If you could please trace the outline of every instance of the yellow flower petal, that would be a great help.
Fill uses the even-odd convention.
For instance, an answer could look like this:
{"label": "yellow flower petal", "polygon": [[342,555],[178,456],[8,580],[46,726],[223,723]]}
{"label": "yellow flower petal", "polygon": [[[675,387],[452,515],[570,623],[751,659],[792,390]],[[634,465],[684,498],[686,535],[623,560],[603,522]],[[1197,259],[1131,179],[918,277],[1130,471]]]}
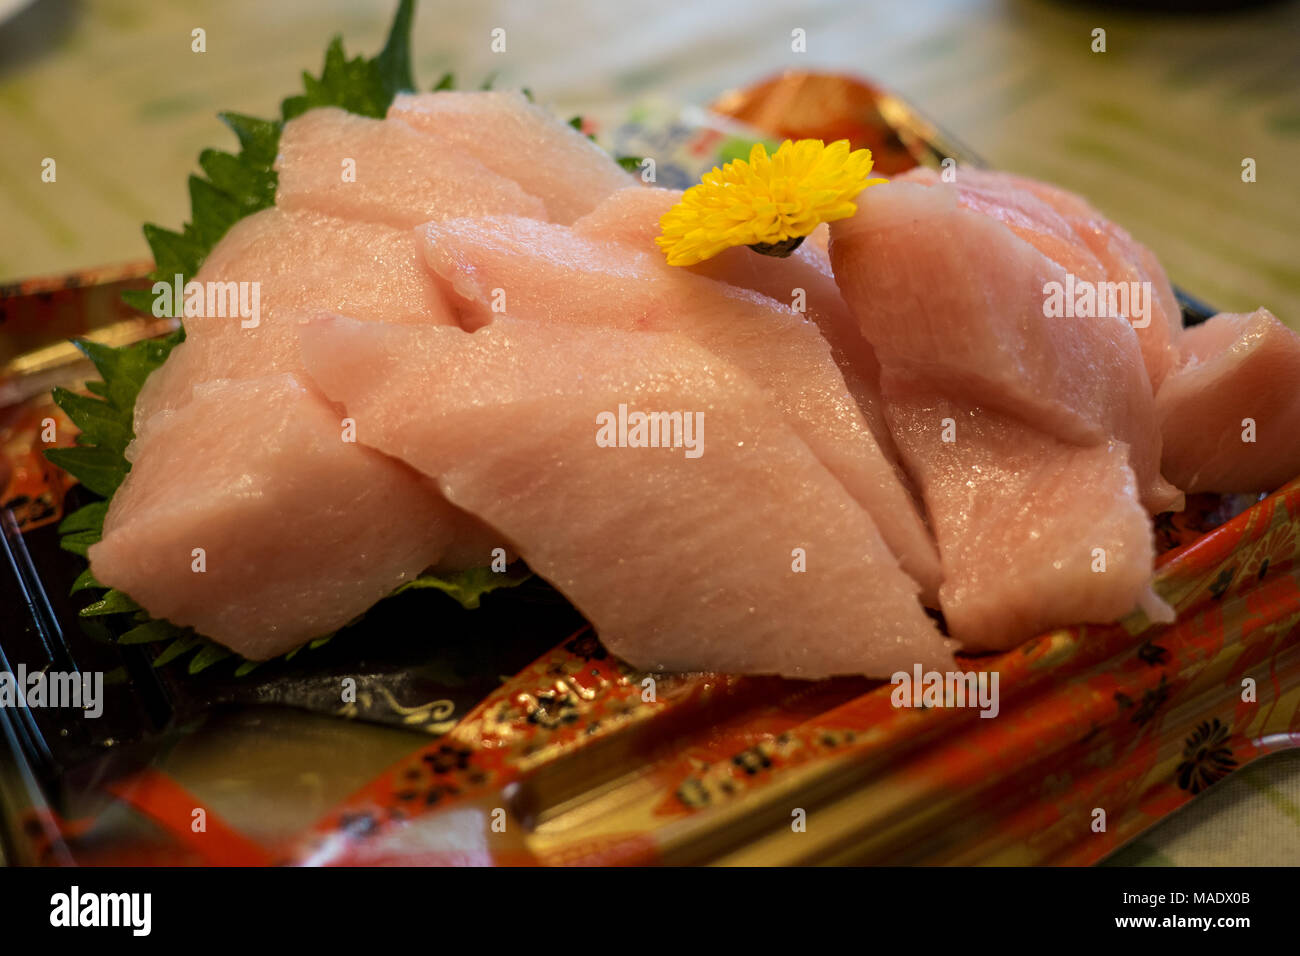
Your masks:
{"label": "yellow flower petal", "polygon": [[873,165],[869,149],[851,150],[847,139],[826,146],[821,140],[786,141],[770,157],[763,143],[753,145],[748,161],[736,159],[704,175],[660,220],[661,234],[655,241],[664,251],[669,265],[689,265],[708,259],[733,246],[779,243],[811,233],[819,224],[852,216],[856,211],[855,197],[865,188],[885,180],[868,178]]}

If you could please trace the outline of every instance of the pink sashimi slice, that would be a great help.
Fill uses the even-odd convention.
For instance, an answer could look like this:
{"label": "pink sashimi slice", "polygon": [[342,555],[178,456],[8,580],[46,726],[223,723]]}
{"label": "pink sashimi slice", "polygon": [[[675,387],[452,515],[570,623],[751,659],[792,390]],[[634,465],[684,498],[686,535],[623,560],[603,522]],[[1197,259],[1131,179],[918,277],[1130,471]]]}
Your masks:
{"label": "pink sashimi slice", "polygon": [[[1048,202],[1019,185],[1019,181],[1004,173],[985,171],[968,167],[962,167],[951,170],[950,188],[955,188],[961,206],[994,219],[1066,270],[1091,281],[1105,278],[1103,265],[1075,232],[1069,221]],[[942,174],[930,168],[918,167],[895,178],[894,182],[905,182],[933,186],[945,183]]]}
{"label": "pink sashimi slice", "polygon": [[[358,421],[358,439],[437,479],[447,499],[491,525],[514,544],[532,569],[559,589],[586,615],[610,650],[641,669],[782,674],[806,679],[853,672],[884,676],[914,665],[950,669],[949,648],[916,600],[916,584],[901,571],[870,520],[742,371],[679,335],[562,326],[504,318],[473,333],[453,328],[392,326],[325,317],[301,329],[305,363],[318,386]],[[679,413],[692,425],[695,443],[643,448],[620,440],[612,421],[622,411]]]}
{"label": "pink sashimi slice", "polygon": [[1155,549],[1150,521],[1137,501],[1135,476],[1127,464],[1124,444],[1112,441],[1085,447],[1064,443],[1009,417],[925,393],[897,381],[886,371],[884,383],[888,412],[901,454],[920,482],[938,540],[945,575],[939,598],[950,635],[969,651],[1005,650],[1057,626],[1117,620],[1140,605],[1153,607],[1161,620],[1173,619],[1166,606],[1149,592]]}
{"label": "pink sashimi slice", "polygon": [[1267,309],[1248,314],[1221,314],[1185,331],[1182,342],[1184,363],[1169,376],[1157,394],[1156,408],[1164,437],[1164,473],[1190,492],[1250,493],[1273,492],[1300,474],[1300,336],[1277,320]]}
{"label": "pink sashimi slice", "polygon": [[629,185],[606,196],[591,210],[572,224],[575,231],[588,236],[626,243],[645,253],[659,249],[654,240],[661,234],[660,218],[681,199],[682,190],[640,185]]}
{"label": "pink sashimi slice", "polygon": [[635,182],[612,157],[584,135],[515,91],[474,92],[443,92],[397,95],[387,116],[448,142],[499,175],[515,181],[526,191],[541,199],[551,220],[568,224],[592,209],[605,195]]}
{"label": "pink sashimi slice", "polygon": [[511,179],[494,173],[471,155],[400,122],[363,117],[335,108],[316,108],[288,122],[281,135],[276,167],[279,175],[276,205],[287,210],[308,210],[341,218],[381,223],[396,228],[410,228],[430,220],[493,214],[513,214],[546,218],[545,205]]}
{"label": "pink sashimi slice", "polygon": [[[472,519],[448,505],[427,480],[399,462],[345,439],[342,417],[326,400],[288,374],[201,386],[187,407],[163,415],[110,504],[101,541],[89,548],[90,567],[99,582],[127,593],[156,617],[185,625],[251,659],[270,658],[343,626],[408,579],[440,561],[460,526]],[[476,563],[490,563],[487,551]]]}
{"label": "pink sashimi slice", "polygon": [[[755,291],[803,311],[817,325],[826,340],[851,392],[859,405],[883,451],[893,460],[892,442],[882,412],[879,389],[879,363],[837,287],[826,249],[808,240],[786,258],[761,255],[745,248],[734,248],[688,268],[693,273]],[[642,251],[662,254],[654,240],[661,233],[660,218],[681,199],[682,191],[658,188],[628,187],[612,194],[574,224],[574,231],[587,236],[625,242]]]}
{"label": "pink sashimi slice", "polygon": [[1181,506],[1181,494],[1160,476],[1160,434],[1155,422],[1154,399],[1135,332],[1126,319],[1117,317],[1083,318],[1044,315],[1045,288],[1048,282],[1066,282],[1063,269],[999,220],[961,205],[957,189],[945,183],[928,186],[896,181],[866,190],[853,217],[832,223],[831,257],[837,281],[883,367],[937,394],[1018,418],[1065,441],[1088,446],[1118,439],[1127,445],[1143,503],[1153,512]]}
{"label": "pink sashimi slice", "polygon": [[303,316],[326,310],[365,318],[380,316],[393,323],[450,324],[457,321],[419,255],[414,232],[371,223],[351,222],[312,212],[287,212],[273,207],[239,221],[211,252],[195,279],[201,283],[245,282],[258,284],[259,325],[245,329],[238,315],[185,317],[187,340],[173,351],[164,365],[147,379],[135,406],[135,433],[142,436],[155,412],[185,405],[196,383],[223,378],[240,379],[300,370],[295,327]]}
{"label": "pink sashimi slice", "polygon": [[933,596],[939,581],[938,557],[928,531],[893,462],[881,450],[816,325],[784,305],[766,297],[667,266],[661,254],[585,236],[568,227],[519,218],[494,218],[429,223],[423,227],[425,260],[444,281],[450,302],[459,297],[463,326],[473,329],[504,314],[550,325],[680,333],[747,373],[848,491],[870,513],[905,570],[919,581],[928,599]]}
{"label": "pink sashimi slice", "polygon": [[[160,448],[165,456],[168,438],[157,444],[149,442],[155,423],[162,425],[208,383],[245,381],[275,374],[302,374],[296,327],[304,317],[321,311],[343,311],[363,317],[382,316],[393,323],[454,324],[456,320],[418,253],[414,233],[377,224],[347,221],[311,212],[289,212],[272,207],[238,222],[211,252],[195,279],[199,284],[256,283],[258,290],[258,325],[244,329],[240,316],[209,314],[185,317],[187,338],[145,382],[134,409],[135,440],[126,454],[137,465]],[[459,525],[444,560],[451,569],[487,564],[494,537],[474,520],[457,512]],[[356,445],[345,445],[344,453],[360,453]],[[295,463],[287,460],[276,467],[291,470]]]}
{"label": "pink sashimi slice", "polygon": [[[1009,174],[963,167],[953,172],[962,205],[995,218],[1077,278],[1092,282],[1149,283],[1150,297],[1146,316],[1131,316],[1150,380],[1156,389],[1178,361],[1178,342],[1182,332],[1181,310],[1162,266],[1150,251],[1079,196],[1046,183]],[[920,167],[901,176],[897,180],[932,185],[942,181],[940,173]]]}
{"label": "pink sashimi slice", "polygon": [[1044,200],[1066,219],[1079,237],[1101,262],[1109,281],[1150,282],[1152,295],[1150,323],[1141,327],[1135,326],[1150,379],[1157,390],[1167,375],[1180,363],[1180,339],[1183,331],[1181,310],[1164,268],[1154,254],[1119,225],[1108,219],[1081,197],[1052,185],[1023,177],[1009,177],[1014,184]]}

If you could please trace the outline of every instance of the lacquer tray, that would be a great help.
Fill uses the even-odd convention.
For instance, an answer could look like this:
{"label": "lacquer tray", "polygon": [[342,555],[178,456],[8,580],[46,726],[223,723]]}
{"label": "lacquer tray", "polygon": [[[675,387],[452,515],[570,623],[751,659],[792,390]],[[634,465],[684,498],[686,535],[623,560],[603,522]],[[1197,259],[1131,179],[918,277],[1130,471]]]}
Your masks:
{"label": "lacquer tray", "polygon": [[[155,666],[156,650],[86,631],[67,590],[83,563],[57,547],[55,525],[86,493],[44,462],[36,436],[52,409],[47,390],[88,377],[66,338],[85,333],[116,344],[164,330],[119,306],[120,291],[143,285],[146,263],[0,289],[0,438],[13,471],[0,510],[0,669],[103,670],[109,677],[104,718],[91,722],[59,712],[0,708],[0,803],[7,860],[27,864],[493,864],[1092,863],[1248,761],[1300,741],[1300,481],[1259,502],[1194,495],[1185,513],[1159,516],[1157,590],[1179,611],[1175,625],[1159,627],[1138,616],[1115,625],[1061,629],[998,656],[965,659],[964,667],[1000,674],[999,716],[984,720],[977,709],[893,707],[890,685],[858,679],[806,682],[707,674],[653,675],[632,671],[610,656],[576,613],[540,582],[489,596],[476,612],[414,596],[390,600],[326,645],[238,677],[228,661],[191,675],[184,659]],[[970,155],[897,98],[853,78],[789,74],[719,100],[713,108],[771,135],[846,137],[872,148],[883,173]],[[705,125],[680,147],[704,152],[723,135]],[[1201,321],[1210,310],[1183,296],[1186,321]],[[343,677],[358,681],[356,702],[339,701]]]}

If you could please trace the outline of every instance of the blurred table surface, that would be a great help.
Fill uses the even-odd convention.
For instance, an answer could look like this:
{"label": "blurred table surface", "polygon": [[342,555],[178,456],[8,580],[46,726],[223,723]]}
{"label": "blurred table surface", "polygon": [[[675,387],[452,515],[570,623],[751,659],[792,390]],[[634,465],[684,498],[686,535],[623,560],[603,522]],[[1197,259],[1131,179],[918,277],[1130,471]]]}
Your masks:
{"label": "blurred table surface", "polygon": [[[498,86],[528,85],[542,102],[610,124],[645,97],[695,104],[784,68],[823,68],[864,73],[895,89],[996,166],[1051,180],[1085,194],[1157,252],[1175,282],[1226,311],[1266,307],[1300,329],[1300,187],[1300,5],[1291,2],[1209,16],[1141,14],[1087,4],[1030,0],[905,0],[901,2],[773,2],[769,0],[658,0],[648,3],[421,0],[416,25],[416,73],[426,86],[450,68],[469,86],[495,74]],[[188,213],[185,179],[202,148],[234,144],[214,115],[219,109],[271,116],[305,67],[317,71],[327,38],[341,32],[351,53],[373,53],[381,42],[395,0],[107,0],[36,0],[0,27],[0,281],[149,257],[139,226],[147,220],[176,227]],[[1115,856],[1115,862],[1167,864],[1300,863],[1300,754],[1287,754],[1245,768]],[[40,180],[45,156],[57,160],[57,182]],[[206,53],[191,52],[191,30],[206,30]],[[506,29],[506,52],[491,52],[491,30]],[[806,31],[807,52],[790,49],[794,29]],[[1256,182],[1242,182],[1242,164],[1255,160]],[[1105,30],[1106,52],[1092,52],[1095,29]]]}

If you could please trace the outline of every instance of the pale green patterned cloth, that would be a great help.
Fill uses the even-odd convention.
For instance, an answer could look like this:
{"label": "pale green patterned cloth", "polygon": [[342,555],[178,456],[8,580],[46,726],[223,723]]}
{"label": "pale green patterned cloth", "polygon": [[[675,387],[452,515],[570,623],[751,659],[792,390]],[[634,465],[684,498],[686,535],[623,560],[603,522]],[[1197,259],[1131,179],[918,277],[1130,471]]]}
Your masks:
{"label": "pale green patterned cloth", "polygon": [[[996,166],[1049,179],[1085,194],[1156,250],[1177,284],[1228,311],[1267,306],[1292,326],[1300,326],[1300,233],[1296,228],[1300,158],[1300,7],[1295,3],[1210,18],[1156,18],[1060,2],[767,2],[763,0],[700,0],[424,3],[417,17],[417,74],[430,84],[448,67],[470,84],[495,73],[501,85],[528,85],[542,101],[613,124],[645,96],[696,104],[785,67],[865,72],[897,90]],[[270,116],[305,68],[318,69],[326,38],[341,31],[353,53],[377,50],[394,0],[235,0],[180,2],[38,0],[0,33],[0,280],[149,257],[138,227],[146,220],[177,226],[187,214],[185,179],[202,147],[234,145],[213,116],[220,109]],[[1286,754],[1237,773],[1117,856],[1122,863],[1300,863],[1300,757]],[[41,183],[41,161],[57,161],[57,183]],[[506,30],[506,53],[491,52],[492,29]],[[191,52],[193,29],[205,29],[207,53]],[[1244,159],[1256,160],[1257,182],[1241,182]],[[791,33],[806,31],[807,53],[792,52]],[[1093,29],[1106,30],[1106,53],[1093,53]]]}
{"label": "pale green patterned cloth", "polygon": [[1300,865],[1300,752],[1285,752],[1258,761],[1234,773],[1111,856],[1106,862],[1110,865],[1170,866],[1175,865]]}

